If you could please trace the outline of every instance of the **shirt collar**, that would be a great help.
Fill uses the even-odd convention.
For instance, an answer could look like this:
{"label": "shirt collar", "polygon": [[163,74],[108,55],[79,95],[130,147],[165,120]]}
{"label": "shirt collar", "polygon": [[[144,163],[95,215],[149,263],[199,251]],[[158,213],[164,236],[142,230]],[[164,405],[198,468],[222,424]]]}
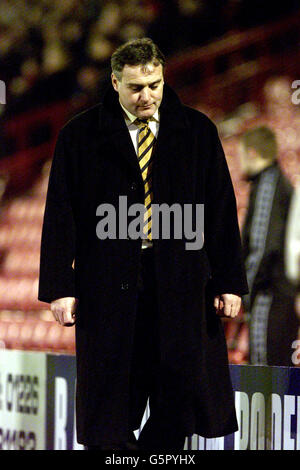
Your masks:
{"label": "shirt collar", "polygon": [[[120,104],[122,108],[125,113],[125,119],[129,120],[132,125],[137,118],[137,117],[131,113],[120,103]],[[153,116],[152,115],[151,120],[155,120],[155,121],[159,122],[159,110],[157,109]]]}

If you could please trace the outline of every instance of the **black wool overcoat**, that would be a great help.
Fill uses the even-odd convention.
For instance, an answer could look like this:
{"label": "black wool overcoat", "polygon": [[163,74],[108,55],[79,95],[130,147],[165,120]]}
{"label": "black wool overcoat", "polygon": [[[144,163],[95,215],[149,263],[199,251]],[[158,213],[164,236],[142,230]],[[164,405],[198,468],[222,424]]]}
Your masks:
{"label": "black wool overcoat", "polygon": [[[127,205],[144,202],[143,182],[134,148],[119,105],[118,96],[111,88],[105,95],[102,103],[72,118],[61,131],[58,138],[50,174],[42,234],[39,289],[39,300],[49,302],[57,298],[73,296],[79,299],[76,320],[77,389],[76,396],[78,441],[85,444],[99,444],[103,439],[127,440],[129,373],[136,311],[138,270],[141,247],[141,239],[120,238],[100,240],[95,232],[99,217],[95,214],[100,204],[107,203],[114,206],[118,218],[119,196],[127,196]],[[160,128],[153,156],[153,204],[204,204],[204,246],[197,250],[187,250],[184,238],[158,239],[154,240],[154,252],[158,285],[159,322],[161,374],[167,384],[162,392],[166,404],[175,397],[186,435],[196,433],[205,437],[221,436],[234,432],[237,428],[232,387],[229,374],[226,344],[221,320],[216,314],[213,305],[213,295],[224,293],[246,294],[248,290],[243,263],[234,192],[226,162],[215,125],[203,114],[182,104],[172,89],[165,84],[163,99],[160,108]]]}

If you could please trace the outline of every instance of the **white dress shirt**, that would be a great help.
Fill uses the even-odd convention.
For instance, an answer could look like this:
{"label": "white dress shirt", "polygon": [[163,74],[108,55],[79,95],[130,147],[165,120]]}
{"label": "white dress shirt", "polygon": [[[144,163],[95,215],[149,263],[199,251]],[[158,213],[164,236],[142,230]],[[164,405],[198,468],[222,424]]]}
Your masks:
{"label": "white dress shirt", "polygon": [[[138,140],[138,133],[139,127],[133,122],[138,118],[132,114],[120,103],[123,110],[124,110],[125,116],[125,121],[127,126],[134,146],[136,152],[137,154]],[[159,128],[159,110],[156,110],[149,123],[149,127],[155,137],[156,139],[158,134]]]}

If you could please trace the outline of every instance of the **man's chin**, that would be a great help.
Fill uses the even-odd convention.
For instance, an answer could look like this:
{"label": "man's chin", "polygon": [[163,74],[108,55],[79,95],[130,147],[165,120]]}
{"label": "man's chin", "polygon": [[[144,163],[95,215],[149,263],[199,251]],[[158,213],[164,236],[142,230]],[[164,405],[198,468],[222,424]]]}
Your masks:
{"label": "man's chin", "polygon": [[149,118],[153,116],[155,112],[155,107],[152,105],[148,107],[142,107],[138,108],[137,112],[137,116],[140,118]]}

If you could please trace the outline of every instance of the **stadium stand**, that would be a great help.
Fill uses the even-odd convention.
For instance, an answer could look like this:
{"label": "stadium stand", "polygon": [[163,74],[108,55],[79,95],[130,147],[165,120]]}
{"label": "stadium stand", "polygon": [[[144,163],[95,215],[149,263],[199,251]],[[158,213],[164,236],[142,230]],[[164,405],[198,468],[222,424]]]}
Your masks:
{"label": "stadium stand", "polygon": [[[246,31],[233,32],[203,47],[191,48],[170,59],[167,71],[167,81],[177,90],[183,101],[203,111],[215,120],[218,126],[232,178],[237,200],[239,222],[241,227],[247,207],[249,185],[241,179],[238,157],[238,136],[246,128],[259,123],[268,124],[275,130],[279,141],[281,165],[294,185],[300,180],[300,114],[298,106],[291,102],[291,79],[300,75],[299,46],[299,12],[288,18]],[[42,109],[30,110],[4,123],[4,138],[13,151],[0,159],[0,194],[2,198],[0,220],[0,346],[6,348],[55,351],[75,354],[74,328],[62,328],[54,322],[48,305],[37,301],[40,238],[47,185],[52,152],[58,131],[74,111],[71,101],[60,101],[45,105]],[[230,362],[240,364],[247,363],[248,345],[247,319],[241,311],[236,320],[224,320]]]}
{"label": "stadium stand", "polygon": [[24,194],[9,199],[2,209],[0,227],[0,249],[1,257],[0,280],[0,343],[1,347],[16,349],[44,350],[74,353],[75,347],[74,328],[62,328],[54,322],[48,304],[37,301],[38,284],[40,239],[49,169],[49,163],[46,163],[36,183]]}

